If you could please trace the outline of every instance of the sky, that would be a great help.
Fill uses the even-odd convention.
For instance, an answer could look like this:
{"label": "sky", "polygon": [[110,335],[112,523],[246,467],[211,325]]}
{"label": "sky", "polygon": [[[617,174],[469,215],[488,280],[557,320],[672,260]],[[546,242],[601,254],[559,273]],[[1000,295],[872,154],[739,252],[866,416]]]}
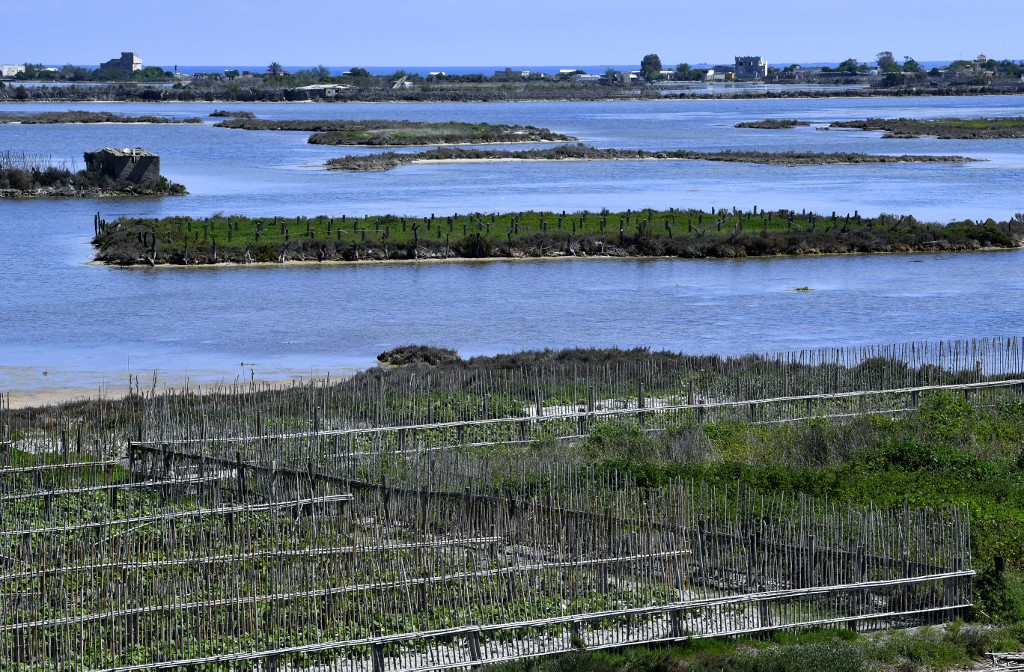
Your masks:
{"label": "sky", "polygon": [[994,59],[1024,59],[1019,33],[1024,12],[1020,0],[989,0],[977,6],[944,0],[732,0],[728,2],[673,0],[341,0],[133,0],[33,0],[29,2],[4,2],[0,14],[0,63],[78,64],[94,67],[124,51],[137,51],[146,65],[261,65],[273,62],[334,67],[637,64],[646,53],[657,53],[664,64],[731,62],[735,55],[761,55],[771,64],[837,62],[851,57],[868,63],[883,49],[924,62],[974,58],[981,52]]}

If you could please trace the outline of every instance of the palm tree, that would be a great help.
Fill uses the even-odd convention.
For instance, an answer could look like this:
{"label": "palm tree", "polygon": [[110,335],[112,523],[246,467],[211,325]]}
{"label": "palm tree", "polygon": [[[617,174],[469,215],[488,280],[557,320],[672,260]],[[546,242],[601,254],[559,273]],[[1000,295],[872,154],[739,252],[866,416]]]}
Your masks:
{"label": "palm tree", "polygon": [[268,74],[275,77],[283,75],[283,71],[280,63],[276,62],[272,62],[268,68]]}

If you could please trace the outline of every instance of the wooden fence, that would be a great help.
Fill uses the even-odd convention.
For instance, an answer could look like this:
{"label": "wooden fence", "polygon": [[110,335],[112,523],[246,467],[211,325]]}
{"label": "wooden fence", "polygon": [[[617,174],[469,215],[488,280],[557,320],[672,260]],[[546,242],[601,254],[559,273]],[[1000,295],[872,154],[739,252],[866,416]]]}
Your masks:
{"label": "wooden fence", "polygon": [[637,424],[650,433],[679,427],[738,420],[765,423],[795,422],[815,418],[836,420],[872,414],[898,415],[918,409],[923,395],[943,392],[956,394],[976,405],[989,405],[1019,397],[1024,390],[1024,379],[1008,379],[987,382],[824,394],[713,403],[694,403],[692,399],[651,401],[640,389],[635,397],[618,403],[612,408],[598,410],[596,403],[578,408],[565,407],[542,408],[524,417],[509,417],[404,426],[382,426],[336,429],[301,429],[280,433],[269,432],[266,424],[256,421],[248,427],[252,434],[228,436],[205,436],[205,426],[186,432],[195,438],[135,440],[128,442],[132,449],[161,450],[167,455],[196,456],[195,447],[218,445],[265,462],[274,458],[282,464],[303,467],[311,459],[319,463],[359,459],[381,452],[415,453],[500,445],[526,444],[540,440],[575,440],[587,436],[595,427],[611,422]]}
{"label": "wooden fence", "polygon": [[22,411],[0,403],[0,658],[17,672],[84,672],[123,670],[436,670],[560,652],[822,625],[853,627],[900,626],[950,619],[971,603],[970,529],[965,508],[887,510],[675,481],[658,489],[641,488],[626,475],[592,471],[559,451],[479,450],[479,446],[579,438],[604,424],[622,422],[655,431],[737,419],[769,423],[913,411],[931,394],[957,394],[980,406],[1020,400],[1023,341],[1015,338],[811,352],[732,359],[647,355],[635,361],[548,363],[497,369],[407,367],[281,389],[249,384],[206,390],[144,391],[136,387],[128,397]]}
{"label": "wooden fence", "polygon": [[285,428],[310,431],[464,423],[503,418],[560,415],[576,411],[603,412],[636,406],[655,407],[830,396],[871,391],[898,390],[1024,379],[1024,339],[1006,338],[778,353],[728,358],[641,352],[602,362],[602,354],[562,361],[556,355],[512,356],[506,366],[406,367],[370,370],[346,381],[317,380],[288,390],[254,384],[182,390],[158,395],[139,405],[136,418],[146,439],[175,440],[272,433]]}
{"label": "wooden fence", "polygon": [[59,456],[39,468],[11,467],[0,472],[0,657],[21,672],[80,670],[236,669],[431,670],[574,650],[743,633],[806,625],[904,625],[948,618],[971,603],[971,563],[966,510],[862,509],[804,497],[762,497],[748,490],[723,490],[680,481],[656,490],[641,489],[627,477],[564,468],[540,474],[497,469],[484,458],[393,455],[363,462],[291,469],[220,453],[216,442],[190,458],[139,445],[129,469],[83,455],[65,464]]}
{"label": "wooden fence", "polygon": [[[585,351],[578,353],[529,353],[500,358],[485,365],[472,362],[440,367],[415,366],[371,369],[348,379],[327,379],[286,386],[247,383],[162,389],[156,379],[145,385],[136,377],[127,397],[87,400],[54,408],[14,409],[0,402],[0,445],[14,437],[29,438],[42,450],[87,451],[96,455],[122,455],[126,441],[182,441],[380,428],[481,426],[495,419],[516,432],[534,425],[507,423],[507,419],[560,418],[586,412],[590,417],[615,416],[617,411],[644,410],[635,416],[656,422],[650,409],[676,410],[676,417],[747,419],[781,421],[815,415],[855,414],[875,406],[885,412],[887,396],[866,393],[896,390],[906,409],[921,391],[933,388],[1024,379],[1024,338],[1012,337],[839,349],[827,349],[726,358],[665,353]],[[470,442],[453,435],[450,442]],[[436,446],[449,441],[431,439]]]}

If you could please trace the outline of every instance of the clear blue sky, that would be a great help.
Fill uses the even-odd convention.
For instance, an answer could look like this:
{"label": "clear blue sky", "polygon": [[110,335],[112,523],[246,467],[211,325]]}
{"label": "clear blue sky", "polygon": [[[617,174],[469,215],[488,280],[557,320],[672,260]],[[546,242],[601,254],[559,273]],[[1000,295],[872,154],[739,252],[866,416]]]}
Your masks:
{"label": "clear blue sky", "polygon": [[1019,38],[1024,9],[1021,0],[987,0],[976,5],[946,0],[733,0],[729,2],[670,0],[404,0],[134,0],[33,0],[4,3],[0,15],[0,63],[98,64],[125,51],[137,51],[147,65],[264,64],[271,62],[326,66],[637,64],[645,53],[658,53],[666,67],[681,62],[730,62],[735,55],[762,55],[772,64],[839,61],[851,57],[870,62],[878,51],[889,50],[899,59],[908,54],[920,61],[971,58],[982,52],[993,58],[1024,59],[1024,47]]}

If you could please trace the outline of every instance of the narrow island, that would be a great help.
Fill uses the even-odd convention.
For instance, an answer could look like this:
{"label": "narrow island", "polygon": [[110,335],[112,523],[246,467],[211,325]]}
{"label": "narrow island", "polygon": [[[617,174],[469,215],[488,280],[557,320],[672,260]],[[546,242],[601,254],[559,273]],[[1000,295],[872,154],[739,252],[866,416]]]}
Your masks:
{"label": "narrow island", "polygon": [[4,112],[0,114],[0,124],[87,124],[108,123],[131,124],[194,124],[203,123],[203,119],[196,117],[190,117],[181,119],[149,115],[131,116],[123,116],[108,112],[69,111],[65,112],[19,113]]}
{"label": "narrow island", "polygon": [[[1024,117],[1004,117],[1002,118],[950,118],[926,120],[901,118],[895,119],[870,118],[862,120],[838,121],[829,123],[823,130],[832,129],[853,129],[867,131],[884,131],[883,139],[911,139],[932,136],[941,139],[973,140],[982,139],[1013,139],[1024,138]],[[811,125],[812,122],[792,119],[767,119],[757,121],[741,122],[734,125],[735,128],[779,130]]]}
{"label": "narrow island", "polygon": [[24,153],[18,154],[9,151],[0,153],[0,198],[95,197],[184,195],[188,193],[183,185],[170,181],[160,174],[160,160],[157,155],[142,148],[105,148],[92,152],[85,152],[84,157],[86,166],[85,170],[75,171],[67,164],[55,162],[48,157],[35,156]]}
{"label": "narrow island", "polygon": [[309,144],[344,146],[393,146],[459,144],[562,142],[576,141],[576,138],[533,126],[456,122],[425,122],[382,120],[271,120],[236,117],[214,124],[218,127],[248,130],[300,131],[313,133],[308,140]]}
{"label": "narrow island", "polygon": [[211,112],[209,116],[213,118],[226,118],[249,119],[255,119],[256,115],[250,111],[226,110],[218,109]]}
{"label": "narrow island", "polygon": [[121,218],[108,222],[97,216],[93,241],[98,262],[113,265],[200,265],[220,263],[244,264],[261,262],[399,260],[571,257],[640,257],[729,258],[759,256],[976,250],[1019,248],[1024,237],[1024,214],[1006,222],[921,223],[911,216],[824,215],[786,210],[770,211],[754,209],[750,211],[652,210],[617,212],[528,212],[493,214],[474,213],[439,217],[404,217],[393,215],[358,217],[276,217],[214,216],[209,218],[169,217],[161,219]]}
{"label": "narrow island", "polygon": [[870,131],[885,131],[883,138],[918,138],[928,136],[934,136],[940,139],[974,140],[981,139],[1011,139],[1024,138],[1024,116],[1010,118],[983,118],[971,119],[955,118],[926,120],[901,118],[897,119],[885,119],[871,118],[864,120],[833,122],[828,128],[849,128]]}
{"label": "narrow island", "polygon": [[495,150],[452,148],[448,147],[410,153],[386,152],[368,155],[351,155],[328,160],[324,165],[329,170],[357,172],[387,171],[399,166],[420,163],[448,163],[494,161],[560,161],[670,160],[735,162],[782,166],[801,166],[916,163],[958,163],[976,161],[968,157],[941,155],[882,155],[859,153],[772,152],[727,150],[714,152],[683,150],[650,151],[637,149],[602,149],[582,144],[571,144],[542,149],[520,150]]}
{"label": "narrow island", "polygon": [[734,125],[735,128],[758,129],[766,129],[770,130],[785,129],[791,129],[800,126],[810,126],[812,122],[793,119],[765,119],[765,120],[741,122]]}

